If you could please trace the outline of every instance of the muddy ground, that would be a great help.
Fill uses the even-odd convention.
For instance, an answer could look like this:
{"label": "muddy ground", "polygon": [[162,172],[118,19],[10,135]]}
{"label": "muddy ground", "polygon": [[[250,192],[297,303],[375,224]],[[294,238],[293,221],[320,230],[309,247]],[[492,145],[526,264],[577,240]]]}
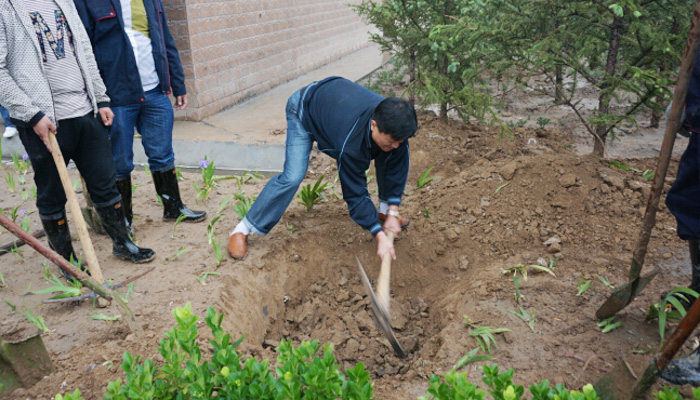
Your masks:
{"label": "muddy ground", "polygon": [[[27,306],[43,317],[53,333],[42,337],[58,370],[33,386],[4,396],[9,399],[51,399],[55,394],[79,387],[86,399],[100,399],[108,381],[124,376],[118,368],[124,350],[158,360],[158,340],[175,323],[170,310],[190,302],[195,313],[203,317],[208,305],[225,312],[224,326],[235,336],[247,335],[239,350],[248,356],[274,358],[273,346],[281,339],[333,341],[336,355],[343,368],[362,361],[372,373],[377,399],[413,399],[424,394],[430,374],[447,372],[461,356],[478,346],[470,331],[479,325],[512,330],[496,336],[495,364],[516,370],[515,383],[528,384],[545,379],[576,389],[599,378],[622,358],[639,370],[646,366],[649,355],[641,354],[659,345],[658,322],[645,322],[645,311],[665,290],[690,283],[687,249],[675,235],[675,221],[664,206],[659,212],[646,259],[646,269],[659,268],[660,273],[639,298],[618,315],[623,326],[604,335],[593,314],[611,292],[597,276],[616,284],[624,283],[651,185],[639,173],[615,168],[593,156],[578,154],[574,148],[585,142],[557,119],[540,131],[533,122],[515,130],[513,138],[500,137],[496,131],[458,121],[440,123],[429,113],[422,113],[419,134],[411,141],[412,165],[402,213],[412,221],[396,243],[397,259],[392,266],[392,326],[410,357],[398,360],[372,321],[367,297],[358,276],[355,255],[362,261],[370,277],[377,277],[380,264],[372,237],[350,219],[344,201],[331,195],[341,192],[337,182],[326,193],[329,199],[307,212],[295,200],[277,227],[267,237],[251,236],[249,256],[241,262],[225,257],[220,267],[207,241],[207,223],[178,225],[163,221],[150,176],[142,170],[134,173],[135,234],[139,245],[154,248],[158,257],[150,264],[138,267],[111,256],[111,242],[104,236],[92,235],[104,277],[119,282],[155,265],[156,270],[137,281],[129,303],[146,332],[145,339],[134,339],[125,323],[93,320],[88,314],[117,315],[116,308],[97,310],[89,303],[41,304],[49,295],[25,294],[49,286],[42,276],[42,257],[25,245],[21,253],[0,256],[0,270],[6,282],[0,298]],[[214,237],[226,247],[229,232],[239,220],[230,204],[219,213],[219,204],[234,193],[258,194],[265,180],[238,187],[234,180],[224,180],[206,202],[195,203],[193,184],[202,182],[198,173],[183,173],[182,196],[192,208],[208,210],[208,221],[221,214]],[[532,270],[519,288],[523,298],[516,302],[514,282],[501,271],[519,264],[547,263],[554,257],[554,276]],[[34,332],[34,328],[0,303],[0,334],[10,337]],[[306,184],[324,174],[332,181],[337,172],[331,159],[314,152]],[[0,205],[6,211],[19,205],[30,213],[36,210],[32,200],[24,201],[3,182]],[[520,307],[535,312],[536,319],[532,330],[512,312]],[[631,158],[623,163],[641,170],[655,168],[654,158]],[[435,180],[418,189],[417,179],[431,166]],[[473,381],[480,382],[479,362],[465,367]],[[662,130],[647,131],[646,139],[660,147]],[[580,278],[593,281],[589,289],[577,296]],[[30,231],[40,228],[38,214],[30,214]],[[674,178],[677,156],[670,169],[665,191]],[[33,185],[31,172],[18,188],[29,188]],[[208,275],[205,286],[196,279],[211,270],[221,275]],[[8,232],[1,233],[0,245],[14,239]],[[11,165],[4,165],[2,175],[16,173]],[[534,121],[544,111],[528,111]],[[676,147],[683,149],[687,141],[679,140]],[[74,224],[75,248],[80,249]],[[374,179],[369,184],[376,198]]]}

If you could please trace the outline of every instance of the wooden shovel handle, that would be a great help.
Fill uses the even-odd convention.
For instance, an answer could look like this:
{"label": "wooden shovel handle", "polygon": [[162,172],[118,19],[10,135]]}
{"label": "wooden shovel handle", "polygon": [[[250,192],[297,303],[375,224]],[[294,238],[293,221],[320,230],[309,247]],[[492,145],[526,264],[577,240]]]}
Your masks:
{"label": "wooden shovel handle", "polygon": [[[388,252],[383,255],[381,267],[377,285],[377,293],[376,291],[378,305],[383,308],[389,317],[390,303],[390,284],[391,266],[392,256]],[[395,233],[389,229],[386,233],[388,240],[393,244]]]}
{"label": "wooden shovel handle", "polygon": [[104,280],[87,228],[87,227],[69,177],[65,161],[54,133],[49,133],[48,135],[51,148],[51,153],[55,163],[73,218],[77,228],[85,259],[87,263],[86,267],[90,272],[93,278],[101,284]]}

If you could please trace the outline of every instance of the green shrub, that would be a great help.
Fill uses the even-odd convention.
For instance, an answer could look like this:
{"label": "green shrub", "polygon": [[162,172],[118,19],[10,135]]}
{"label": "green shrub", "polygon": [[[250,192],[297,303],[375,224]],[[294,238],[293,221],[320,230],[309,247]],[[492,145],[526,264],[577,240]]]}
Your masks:
{"label": "green shrub", "polygon": [[[150,359],[141,360],[140,356],[134,357],[128,352],[124,352],[122,368],[125,372],[125,383],[120,379],[109,382],[103,398],[108,400],[169,399],[336,399],[371,399],[373,391],[369,376],[362,363],[342,373],[334,360],[332,343],[322,347],[317,341],[303,342],[295,349],[291,343],[283,340],[277,349],[279,366],[272,373],[267,359],[261,362],[254,358],[243,359],[235,350],[244,338],[231,342],[230,334],[224,332],[221,327],[223,315],[208,307],[205,320],[212,332],[214,339],[209,341],[213,348],[211,359],[204,360],[197,340],[197,316],[192,314],[189,303],[183,308],[178,308],[173,311],[177,324],[161,338],[159,350],[165,361],[162,365],[158,366]],[[77,390],[73,395],[66,395],[65,399],[82,400]]]}
{"label": "green shrub", "polygon": [[[443,377],[435,375],[431,376],[427,395],[419,398],[419,400],[486,400],[486,392],[467,380],[467,374],[452,370]],[[524,386],[512,384],[513,368],[500,374],[498,366],[494,365],[490,367],[484,365],[483,370],[484,375],[482,379],[489,387],[488,392],[493,400],[520,400],[524,394]],[[584,386],[581,392],[574,390],[569,392],[561,383],[551,388],[548,379],[528,387],[533,400],[598,400],[595,390],[590,384]]]}

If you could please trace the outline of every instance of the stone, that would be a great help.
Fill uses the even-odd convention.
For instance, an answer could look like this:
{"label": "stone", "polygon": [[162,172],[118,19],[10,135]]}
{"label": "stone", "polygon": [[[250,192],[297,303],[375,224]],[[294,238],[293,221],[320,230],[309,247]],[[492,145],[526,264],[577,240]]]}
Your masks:
{"label": "stone", "polygon": [[408,313],[406,309],[397,301],[392,298],[390,308],[391,320],[391,324],[392,328],[398,331],[404,330],[408,321]]}
{"label": "stone", "polygon": [[352,338],[350,338],[347,342],[345,346],[345,349],[347,354],[354,357],[358,352],[360,348],[360,344],[359,343],[356,339]]}
{"label": "stone", "polygon": [[561,186],[565,188],[571,187],[577,185],[577,178],[575,174],[571,173],[568,173],[558,178],[558,181]]}
{"label": "stone", "polygon": [[466,255],[462,255],[460,258],[459,263],[459,269],[463,271],[464,271],[468,270],[469,264],[469,262]]}
{"label": "stone", "polygon": [[340,290],[336,297],[336,301],[339,303],[343,303],[349,300],[350,298],[348,291],[344,290]]}
{"label": "stone", "polygon": [[603,175],[602,177],[604,181],[605,182],[611,186],[612,186],[619,190],[623,190],[625,187],[625,183],[623,178],[615,176]]}
{"label": "stone", "polygon": [[516,161],[510,161],[502,166],[499,170],[499,174],[506,180],[511,180],[514,176],[517,170],[517,165]]}
{"label": "stone", "polygon": [[547,249],[549,253],[553,254],[561,252],[561,244],[559,243],[553,243]]}

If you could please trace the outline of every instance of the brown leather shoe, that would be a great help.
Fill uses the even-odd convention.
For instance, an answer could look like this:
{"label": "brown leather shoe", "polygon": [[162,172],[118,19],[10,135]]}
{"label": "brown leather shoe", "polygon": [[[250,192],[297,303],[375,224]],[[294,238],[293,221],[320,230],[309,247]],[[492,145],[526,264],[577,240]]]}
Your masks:
{"label": "brown leather shoe", "polygon": [[247,254],[247,236],[240,232],[233,234],[230,238],[228,248],[228,252],[232,258],[237,260],[241,260],[245,258]]}
{"label": "brown leather shoe", "polygon": [[[407,227],[410,223],[409,219],[399,216],[399,220],[401,228],[403,229]],[[385,222],[387,218],[387,215],[382,213],[378,213],[378,216],[381,223]]]}

